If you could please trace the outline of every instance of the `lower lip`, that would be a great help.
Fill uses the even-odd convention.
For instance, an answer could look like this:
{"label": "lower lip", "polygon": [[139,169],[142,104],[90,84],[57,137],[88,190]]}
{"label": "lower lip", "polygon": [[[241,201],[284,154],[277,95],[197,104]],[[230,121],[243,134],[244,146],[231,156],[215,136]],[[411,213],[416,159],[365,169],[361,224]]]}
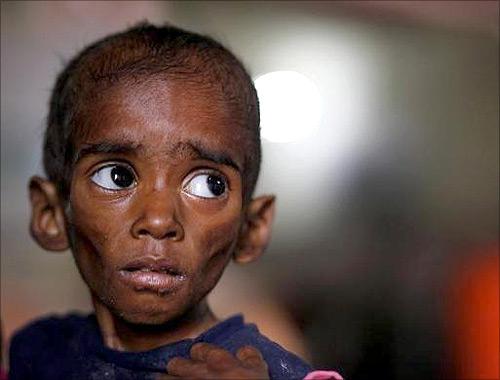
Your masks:
{"label": "lower lip", "polygon": [[121,280],[138,291],[147,290],[159,293],[167,293],[172,292],[181,286],[185,279],[185,276],[149,271],[131,271],[121,270],[120,273]]}

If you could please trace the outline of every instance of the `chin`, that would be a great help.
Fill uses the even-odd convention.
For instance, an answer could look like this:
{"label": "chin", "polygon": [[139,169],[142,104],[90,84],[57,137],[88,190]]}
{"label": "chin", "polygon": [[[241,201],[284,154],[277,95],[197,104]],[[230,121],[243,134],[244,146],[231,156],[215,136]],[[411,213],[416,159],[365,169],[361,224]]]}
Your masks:
{"label": "chin", "polygon": [[120,318],[129,324],[151,326],[157,326],[167,324],[171,319],[165,316],[165,314],[151,313],[127,313],[121,312],[123,313],[119,313]]}
{"label": "chin", "polygon": [[156,326],[157,325],[162,325],[173,321],[183,314],[182,308],[180,310],[164,300],[159,302],[158,301],[159,295],[152,295],[152,297],[157,298],[154,301],[148,300],[149,297],[143,297],[147,299],[140,299],[131,304],[130,301],[123,305],[116,304],[111,307],[111,311],[125,321],[131,324],[146,325]]}

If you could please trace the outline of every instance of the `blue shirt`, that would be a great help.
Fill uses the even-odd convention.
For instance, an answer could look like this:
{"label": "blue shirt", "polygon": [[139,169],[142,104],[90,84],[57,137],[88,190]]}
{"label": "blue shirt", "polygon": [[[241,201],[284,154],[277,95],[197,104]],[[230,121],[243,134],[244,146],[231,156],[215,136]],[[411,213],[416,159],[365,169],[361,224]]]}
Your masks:
{"label": "blue shirt", "polygon": [[10,367],[9,380],[28,379],[44,380],[69,379],[81,380],[98,379],[154,379],[158,373],[164,373],[169,360],[177,356],[188,358],[191,346],[198,342],[207,342],[223,348],[235,354],[238,349],[245,345],[255,346],[261,352],[268,366],[270,379],[302,379],[312,370],[310,366],[298,357],[263,336],[254,324],[245,324],[241,315],[234,316],[218,324],[194,339],[186,339],[144,352],[126,352],[109,349],[104,344],[100,333],[95,315],[83,316],[73,314],[65,317],[50,317],[35,321],[16,334],[12,340],[10,350]]}

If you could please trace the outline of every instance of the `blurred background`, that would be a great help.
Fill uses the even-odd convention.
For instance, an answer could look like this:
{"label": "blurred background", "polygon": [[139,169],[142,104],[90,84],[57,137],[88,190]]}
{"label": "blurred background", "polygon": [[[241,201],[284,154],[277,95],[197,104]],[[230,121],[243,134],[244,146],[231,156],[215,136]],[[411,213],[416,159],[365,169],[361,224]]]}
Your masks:
{"label": "blurred background", "polygon": [[246,267],[231,266],[211,298],[216,312],[222,317],[241,311],[271,337],[310,360],[316,367],[337,369],[348,379],[498,379],[498,226],[499,186],[498,1],[488,1],[212,2],[111,1],[91,2],[1,1],[1,314],[5,350],[14,331],[34,318],[53,312],[91,311],[89,297],[69,253],[53,254],[44,252],[30,239],[27,182],[32,174],[41,174],[41,143],[49,96],[55,79],[64,62],[90,42],[146,19],[155,23],[167,22],[217,38],[243,60],[256,80],[262,103],[263,165],[257,193],[277,193],[278,211],[271,246],[259,263]]}

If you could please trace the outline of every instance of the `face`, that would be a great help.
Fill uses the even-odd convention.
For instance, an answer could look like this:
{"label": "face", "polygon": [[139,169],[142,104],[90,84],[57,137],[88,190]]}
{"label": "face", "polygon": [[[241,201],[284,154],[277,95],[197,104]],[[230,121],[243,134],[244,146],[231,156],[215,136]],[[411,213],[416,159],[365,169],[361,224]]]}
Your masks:
{"label": "face", "polygon": [[237,245],[243,215],[242,194],[243,138],[217,94],[178,82],[157,80],[141,85],[116,85],[87,107],[79,121],[84,127],[75,139],[76,161],[72,176],[67,214],[68,230],[75,259],[82,275],[92,293],[114,313],[133,323],[160,324],[178,317],[198,304],[216,284]]}

